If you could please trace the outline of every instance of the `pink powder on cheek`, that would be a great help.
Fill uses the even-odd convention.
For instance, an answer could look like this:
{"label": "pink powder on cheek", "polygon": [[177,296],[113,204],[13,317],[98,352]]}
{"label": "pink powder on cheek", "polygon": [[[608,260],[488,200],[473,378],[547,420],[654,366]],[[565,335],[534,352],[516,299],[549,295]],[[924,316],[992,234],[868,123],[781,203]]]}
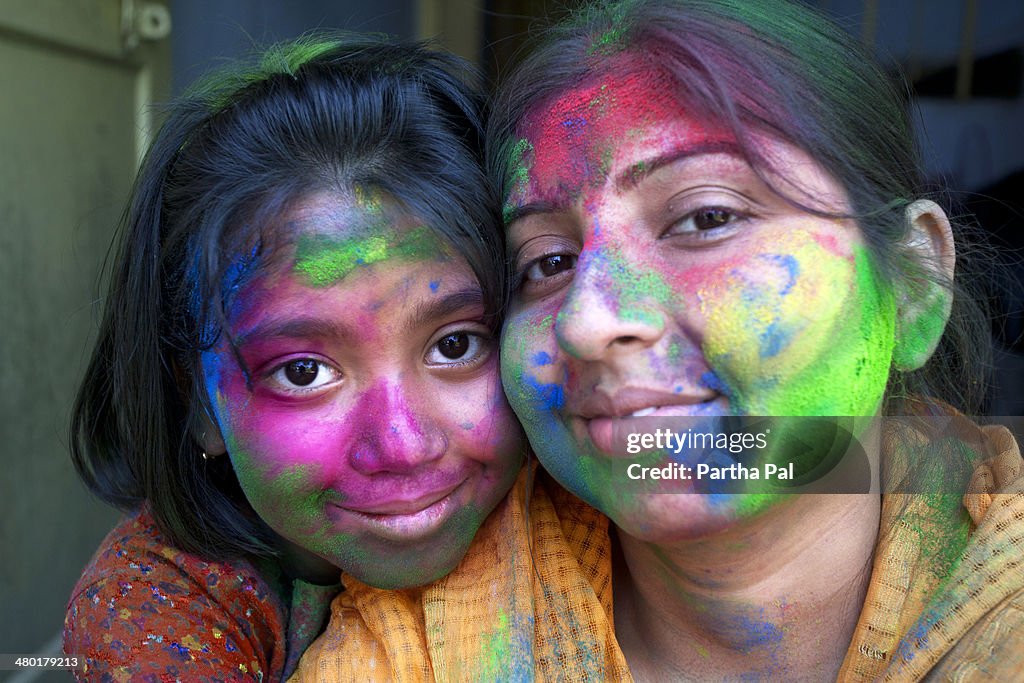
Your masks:
{"label": "pink powder on cheek", "polygon": [[855,259],[855,254],[848,244],[841,244],[836,235],[819,232],[814,232],[810,235],[822,248],[833,254],[853,263]]}

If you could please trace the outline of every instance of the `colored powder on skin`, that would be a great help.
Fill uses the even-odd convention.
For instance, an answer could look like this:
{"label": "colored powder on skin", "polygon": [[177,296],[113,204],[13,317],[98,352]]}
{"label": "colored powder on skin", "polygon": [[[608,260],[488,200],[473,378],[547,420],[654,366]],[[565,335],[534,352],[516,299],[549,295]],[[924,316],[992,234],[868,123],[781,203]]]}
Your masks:
{"label": "colored powder on skin", "polygon": [[[799,278],[773,290],[747,282],[733,273],[698,294],[708,323],[704,352],[715,372],[729,387],[740,413],[769,415],[868,415],[877,412],[888,377],[894,338],[895,313],[892,295],[876,274],[865,247],[854,246],[854,264],[829,254],[800,230],[791,235],[793,258],[799,263],[814,264],[810,272],[801,273],[800,266],[784,268],[787,273],[800,273]],[[850,294],[836,298],[835,292]]]}
{"label": "colored powder on skin", "polygon": [[533,361],[535,365],[539,366],[550,365],[553,361],[551,357],[546,351],[541,351],[536,353],[533,357]]}
{"label": "colored powder on skin", "polygon": [[[668,305],[675,299],[673,291],[660,274],[652,269],[641,272],[630,266],[629,261],[607,244],[592,251],[588,257],[577,265],[577,271],[597,279],[591,290],[597,291],[607,307],[622,320],[634,321],[659,327],[662,322],[645,302],[654,301]],[[558,313],[559,320],[572,316],[579,316],[582,312],[580,308],[586,304],[579,299],[569,299]]]}
{"label": "colored powder on skin", "polygon": [[[535,141],[545,141],[534,146],[528,191],[509,194],[512,203],[528,195],[531,201],[544,201],[560,204],[572,204],[584,188],[603,186],[618,150],[631,140],[644,137],[653,124],[678,117],[681,105],[674,96],[676,90],[668,73],[627,55],[616,61],[611,73],[607,73],[565,93],[548,107],[534,112],[527,116],[520,130]],[[695,125],[691,136],[678,144],[698,144],[720,134]],[[524,172],[525,166],[513,159],[509,162],[517,173]]]}
{"label": "colored powder on skin", "polygon": [[561,409],[564,404],[565,397],[564,392],[564,388],[561,384],[553,383],[542,383],[533,377],[525,374],[522,377],[528,388],[533,392],[536,409],[549,412]]}
{"label": "colored powder on skin", "polygon": [[303,234],[297,239],[294,272],[301,276],[313,287],[327,287],[335,284],[358,268],[393,258],[417,259],[436,250],[436,240],[431,230],[423,225],[407,233],[396,235],[386,223],[379,226],[370,226],[371,237],[340,237],[322,234]]}
{"label": "colored powder on skin", "polygon": [[[526,138],[520,138],[515,142],[509,154],[509,184],[505,191],[504,195],[510,199],[523,197],[527,191],[529,185],[533,146]],[[514,208],[513,202],[507,201],[503,208],[503,218],[505,225],[510,222]]]}
{"label": "colored powder on skin", "polygon": [[912,317],[905,312],[901,321],[895,352],[897,362],[901,367],[916,368],[925,363],[944,330],[948,319],[947,306],[949,302],[948,293],[944,291],[935,295],[925,308]]}
{"label": "colored powder on skin", "polygon": [[440,284],[440,280],[434,280],[429,283],[429,286],[432,292],[437,292]]}

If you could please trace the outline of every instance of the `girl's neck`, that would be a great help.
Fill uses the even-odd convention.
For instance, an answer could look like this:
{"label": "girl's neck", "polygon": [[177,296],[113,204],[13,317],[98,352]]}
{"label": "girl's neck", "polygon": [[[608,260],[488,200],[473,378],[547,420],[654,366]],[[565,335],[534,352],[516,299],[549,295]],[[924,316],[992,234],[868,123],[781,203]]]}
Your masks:
{"label": "girl's neck", "polygon": [[636,680],[729,679],[750,676],[789,680],[834,680],[853,634],[870,576],[871,559],[878,534],[880,503],[878,494],[811,494],[796,497],[753,519],[742,522],[722,533],[669,546],[654,545],[620,533],[614,575],[614,616],[619,641]]}

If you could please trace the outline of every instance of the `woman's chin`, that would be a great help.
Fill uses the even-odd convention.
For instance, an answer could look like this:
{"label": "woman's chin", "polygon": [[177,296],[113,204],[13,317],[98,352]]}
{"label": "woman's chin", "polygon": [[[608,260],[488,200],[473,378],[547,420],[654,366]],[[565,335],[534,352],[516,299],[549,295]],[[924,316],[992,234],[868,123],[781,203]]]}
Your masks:
{"label": "woman's chin", "polygon": [[609,516],[622,533],[642,542],[665,546],[699,539],[724,532],[741,521],[744,494],[658,493],[638,493],[631,496],[628,502],[619,500],[613,507],[606,508]]}

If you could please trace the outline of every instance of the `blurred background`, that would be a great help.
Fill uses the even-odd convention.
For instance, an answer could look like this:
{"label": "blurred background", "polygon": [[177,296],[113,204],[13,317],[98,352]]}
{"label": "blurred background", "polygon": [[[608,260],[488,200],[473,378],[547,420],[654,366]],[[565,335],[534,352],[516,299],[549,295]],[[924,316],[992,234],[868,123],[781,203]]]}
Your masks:
{"label": "blurred background", "polygon": [[[492,80],[501,76],[541,17],[559,16],[577,3],[540,0],[181,0],[0,0],[0,421],[0,654],[57,654],[65,603],[81,570],[118,514],[93,500],[77,479],[68,456],[66,425],[74,393],[88,357],[100,311],[101,267],[139,160],[158,121],[156,103],[165,102],[203,72],[256,47],[316,28],[340,28],[419,38],[430,37],[479,65]],[[812,3],[873,49],[882,62],[906,73],[915,86],[920,114],[918,130],[931,179],[956,191],[962,209],[973,213],[999,246],[1004,263],[1019,273],[1024,244],[1024,95],[1024,4],[1018,0],[818,0]],[[1001,314],[994,327],[998,353],[990,414],[1024,415],[1024,357],[1021,289],[1008,277],[997,282],[994,301]],[[68,681],[66,672],[0,672],[0,681]]]}

